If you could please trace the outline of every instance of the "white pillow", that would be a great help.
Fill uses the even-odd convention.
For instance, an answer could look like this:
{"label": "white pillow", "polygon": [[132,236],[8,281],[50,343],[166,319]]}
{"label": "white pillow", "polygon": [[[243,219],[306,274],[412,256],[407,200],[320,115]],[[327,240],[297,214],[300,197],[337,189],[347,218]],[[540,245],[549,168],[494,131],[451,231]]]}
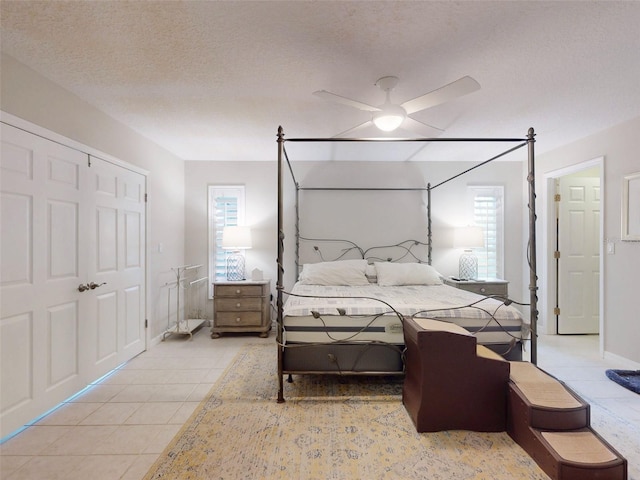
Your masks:
{"label": "white pillow", "polygon": [[377,283],[381,286],[421,285],[439,285],[443,283],[440,275],[431,265],[420,263],[404,263],[376,262],[375,265],[377,273]]}
{"label": "white pillow", "polygon": [[310,284],[330,286],[341,285],[369,285],[365,272],[367,265],[367,260],[344,260],[342,261],[324,262],[309,264],[304,264],[298,280],[300,284]]}

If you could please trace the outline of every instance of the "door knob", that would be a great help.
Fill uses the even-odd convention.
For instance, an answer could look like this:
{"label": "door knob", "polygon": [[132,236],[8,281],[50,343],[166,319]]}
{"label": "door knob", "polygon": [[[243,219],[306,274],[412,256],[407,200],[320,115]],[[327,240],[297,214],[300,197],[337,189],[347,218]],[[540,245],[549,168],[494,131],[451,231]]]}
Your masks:
{"label": "door knob", "polygon": [[91,290],[95,289],[105,284],[107,283],[105,282],[98,284],[94,282],[91,282],[88,286]]}
{"label": "door knob", "polygon": [[83,292],[90,289],[90,288],[89,284],[80,284],[77,289],[78,289],[79,292]]}

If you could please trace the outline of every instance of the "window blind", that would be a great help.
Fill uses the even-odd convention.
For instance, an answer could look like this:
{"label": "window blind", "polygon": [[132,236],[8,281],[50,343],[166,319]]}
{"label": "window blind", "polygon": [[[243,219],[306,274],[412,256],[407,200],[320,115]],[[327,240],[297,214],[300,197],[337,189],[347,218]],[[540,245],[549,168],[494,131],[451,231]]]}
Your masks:
{"label": "window blind", "polygon": [[227,257],[230,252],[221,248],[223,231],[225,226],[233,226],[242,225],[244,221],[244,186],[211,186],[209,189],[209,219],[210,239],[209,264],[210,279],[213,281],[226,280],[226,271]]}
{"label": "window blind", "polygon": [[503,186],[474,186],[469,188],[472,194],[473,204],[473,216],[474,224],[483,228],[485,247],[475,249],[475,254],[478,258],[478,278],[484,279],[497,278],[503,278],[503,258],[504,254],[503,241]]}

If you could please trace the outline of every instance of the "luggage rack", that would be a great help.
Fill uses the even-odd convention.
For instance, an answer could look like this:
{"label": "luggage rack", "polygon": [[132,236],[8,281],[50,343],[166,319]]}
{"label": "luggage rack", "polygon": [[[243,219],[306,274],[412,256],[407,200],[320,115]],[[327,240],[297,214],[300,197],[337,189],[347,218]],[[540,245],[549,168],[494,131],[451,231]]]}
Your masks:
{"label": "luggage rack", "polygon": [[[173,334],[184,335],[188,335],[191,339],[195,330],[208,320],[204,312],[204,308],[198,308],[199,303],[196,300],[196,295],[198,291],[198,287],[203,287],[207,285],[208,276],[198,277],[198,270],[203,266],[201,265],[186,265],[172,268],[177,280],[165,284],[168,288],[167,301],[168,305],[167,318],[167,328],[163,334],[162,341],[168,336]],[[176,292],[176,310],[174,323],[172,325],[171,300],[173,288]],[[188,301],[186,312],[181,311],[181,292],[184,292],[182,296],[184,301]]]}

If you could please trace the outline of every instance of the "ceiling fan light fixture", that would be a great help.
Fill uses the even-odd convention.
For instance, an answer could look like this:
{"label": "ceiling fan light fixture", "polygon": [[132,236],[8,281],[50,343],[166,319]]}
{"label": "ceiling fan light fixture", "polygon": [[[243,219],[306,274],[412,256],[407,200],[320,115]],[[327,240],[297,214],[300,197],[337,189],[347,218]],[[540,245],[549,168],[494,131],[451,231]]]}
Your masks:
{"label": "ceiling fan light fixture", "polygon": [[406,117],[406,113],[403,108],[397,105],[386,105],[381,111],[374,114],[372,120],[376,127],[382,131],[389,132],[396,130],[404,121]]}

